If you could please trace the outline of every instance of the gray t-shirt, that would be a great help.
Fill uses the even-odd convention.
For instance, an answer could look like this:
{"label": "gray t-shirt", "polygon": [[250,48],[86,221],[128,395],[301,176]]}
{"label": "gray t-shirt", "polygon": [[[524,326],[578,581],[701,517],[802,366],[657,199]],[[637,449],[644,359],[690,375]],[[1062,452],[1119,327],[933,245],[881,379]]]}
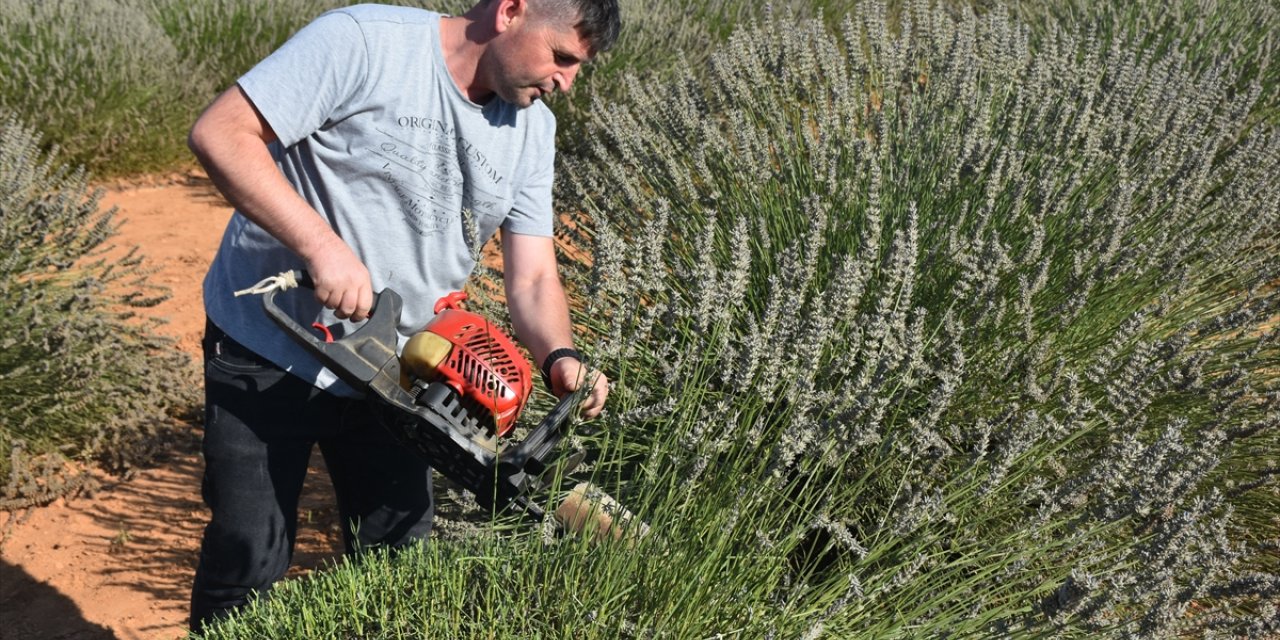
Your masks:
{"label": "gray t-shirt", "polygon": [[[500,227],[508,233],[551,236],[555,119],[540,101],[523,110],[496,97],[483,106],[470,102],[454,83],[445,65],[440,40],[440,15],[413,8],[361,5],[325,13],[241,78],[238,83],[280,139],[270,147],[280,171],[367,265],[375,292],[391,286],[406,300],[399,327],[402,342],[430,321],[436,299],[463,286],[485,241]],[[342,396],[355,393],[279,330],[264,313],[260,296],[235,297],[232,293],[285,270],[303,268],[302,260],[239,212],[232,217],[204,283],[204,302],[210,318],[232,338],[302,378]],[[330,325],[340,322],[317,304],[309,291],[291,291],[276,298],[304,327],[315,321]]]}

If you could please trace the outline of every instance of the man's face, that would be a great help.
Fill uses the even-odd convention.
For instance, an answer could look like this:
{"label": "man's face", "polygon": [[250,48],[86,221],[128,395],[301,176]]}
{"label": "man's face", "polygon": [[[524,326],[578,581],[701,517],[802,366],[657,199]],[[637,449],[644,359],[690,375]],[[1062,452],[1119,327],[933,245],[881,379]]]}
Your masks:
{"label": "man's face", "polygon": [[582,64],[592,56],[587,42],[572,25],[524,18],[507,29],[494,44],[493,51],[494,60],[491,87],[501,98],[521,108],[528,107],[536,100],[557,90],[564,92],[569,91]]}

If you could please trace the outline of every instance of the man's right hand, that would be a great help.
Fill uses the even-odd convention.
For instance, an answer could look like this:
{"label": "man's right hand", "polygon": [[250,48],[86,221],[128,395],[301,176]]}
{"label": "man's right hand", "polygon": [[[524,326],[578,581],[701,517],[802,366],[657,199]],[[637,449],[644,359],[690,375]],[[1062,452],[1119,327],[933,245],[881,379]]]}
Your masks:
{"label": "man's right hand", "polygon": [[335,234],[321,241],[319,246],[305,249],[308,255],[307,268],[314,284],[316,299],[325,307],[333,310],[336,317],[357,322],[367,319],[373,303],[373,294],[370,276],[366,267],[348,246]]}

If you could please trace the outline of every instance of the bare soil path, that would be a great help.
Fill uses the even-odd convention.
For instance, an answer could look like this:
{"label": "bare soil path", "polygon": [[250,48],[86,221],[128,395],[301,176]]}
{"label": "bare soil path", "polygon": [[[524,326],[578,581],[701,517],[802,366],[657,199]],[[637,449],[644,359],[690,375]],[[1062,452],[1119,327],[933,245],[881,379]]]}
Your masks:
{"label": "bare soil path", "polygon": [[[203,464],[198,451],[198,425],[191,425],[191,434],[158,464],[123,479],[100,474],[101,487],[93,493],[18,513],[0,513],[0,640],[170,640],[185,636],[188,597],[206,514],[199,492]],[[202,175],[173,175],[109,188],[103,206],[116,206],[124,223],[116,243],[140,246],[149,264],[158,269],[152,280],[171,288],[173,297],[150,311],[168,322],[162,329],[179,339],[177,347],[197,358],[204,320],[200,283],[232,210]],[[325,473],[314,467],[302,500],[294,574],[306,572],[341,554],[341,542]]]}

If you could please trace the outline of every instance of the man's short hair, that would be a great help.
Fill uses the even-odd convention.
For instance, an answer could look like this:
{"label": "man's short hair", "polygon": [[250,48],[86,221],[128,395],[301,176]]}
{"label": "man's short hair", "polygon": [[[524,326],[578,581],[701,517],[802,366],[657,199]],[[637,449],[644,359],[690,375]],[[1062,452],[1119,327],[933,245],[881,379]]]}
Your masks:
{"label": "man's short hair", "polygon": [[609,50],[615,43],[621,28],[620,13],[617,0],[532,0],[538,12],[545,17],[576,16],[579,21],[574,25],[588,42],[593,53],[597,54]]}

